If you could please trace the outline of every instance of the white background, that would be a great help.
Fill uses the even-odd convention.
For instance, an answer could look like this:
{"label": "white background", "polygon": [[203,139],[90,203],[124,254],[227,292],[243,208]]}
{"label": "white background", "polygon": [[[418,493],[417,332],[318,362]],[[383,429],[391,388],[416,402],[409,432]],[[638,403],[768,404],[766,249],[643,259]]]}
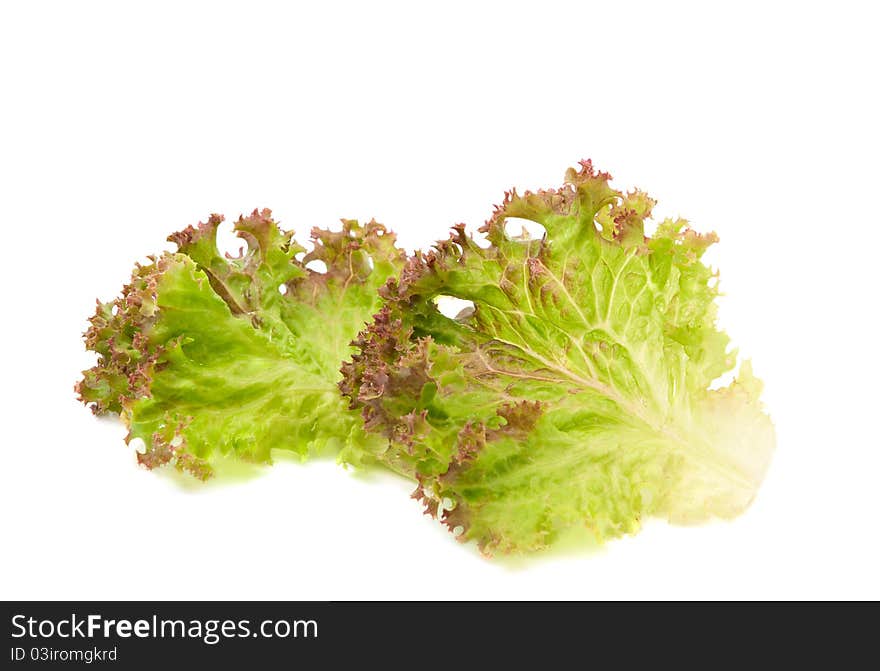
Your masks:
{"label": "white background", "polygon": [[[542,3],[337,4],[185,3],[4,2],[0,11],[0,215],[2,219],[2,419],[0,598],[191,599],[604,598],[880,598],[877,488],[880,481],[877,369],[878,161],[878,23],[869,3],[644,3]],[[73,382],[93,361],[79,341],[96,296],[112,298],[138,258],[169,246],[164,236],[217,211],[230,215],[270,206],[283,224],[302,233],[344,217],[377,218],[396,230],[407,248],[425,246],[458,220],[479,226],[508,187],[557,187],[566,167],[587,156],[614,175],[618,188],[643,187],[660,200],[659,214],[686,215],[697,229],[720,233],[710,260],[722,271],[723,323],[766,382],[765,401],[778,428],[778,452],[754,507],[736,521],[686,529],[650,522],[641,534],[594,549],[566,549],[534,560],[485,560],[472,548],[458,544],[408,498],[411,484],[383,475],[348,474],[329,460],[303,466],[285,461],[249,480],[202,485],[138,469],[117,422],[97,420],[74,400]]]}

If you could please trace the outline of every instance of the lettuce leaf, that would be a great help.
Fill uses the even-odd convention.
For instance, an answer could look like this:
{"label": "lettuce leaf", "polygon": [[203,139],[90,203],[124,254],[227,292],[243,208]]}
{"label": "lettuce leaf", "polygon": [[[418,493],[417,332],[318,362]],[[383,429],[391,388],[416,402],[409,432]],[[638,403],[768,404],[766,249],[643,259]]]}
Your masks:
{"label": "lettuce leaf", "polygon": [[[458,226],[429,253],[412,256],[400,277],[383,287],[384,306],[356,341],[357,353],[343,367],[342,391],[363,417],[366,431],[385,441],[349,445],[348,450],[418,479],[415,496],[461,540],[475,539],[485,554],[546,548],[568,528],[585,525],[600,539],[636,531],[647,515],[683,523],[736,516],[750,504],[766,471],[775,443],[774,430],[760,403],[761,384],[746,361],[731,385],[713,389],[714,380],[737,365],[726,334],[717,328],[715,274],[700,259],[716,235],[695,233],[684,220],[664,220],[649,238],[644,229],[655,202],[640,190],[622,194],[588,161],[568,171],[563,188],[520,195],[512,190],[482,229],[490,244],[483,249]],[[506,226],[511,217],[541,224],[547,233],[540,239],[510,235]],[[445,295],[474,303],[456,318],[445,317],[436,302]]]}
{"label": "lettuce leaf", "polygon": [[[313,452],[342,448],[352,441],[368,444],[377,439],[364,435],[357,415],[347,410],[337,388],[340,362],[351,353],[350,341],[379,307],[378,287],[403,267],[404,254],[395,247],[395,236],[374,221],[362,226],[346,219],[340,232],[312,229],[313,250],[309,253],[275,224],[268,209],[237,220],[233,229],[247,244],[237,258],[221,257],[216,244],[217,229],[224,218],[214,214],[207,222],[170,235],[179,252],[163,254],[147,265],[137,265],[120,298],[99,305],[85,336],[87,348],[98,353],[99,361],[76,386],[81,399],[97,413],[119,414],[130,429],[126,440],[140,446],[138,460],[149,469],[169,463],[202,479],[211,476],[218,456],[263,463],[270,462],[272,449],[288,450],[304,457]],[[305,267],[315,259],[327,265],[325,274]]]}

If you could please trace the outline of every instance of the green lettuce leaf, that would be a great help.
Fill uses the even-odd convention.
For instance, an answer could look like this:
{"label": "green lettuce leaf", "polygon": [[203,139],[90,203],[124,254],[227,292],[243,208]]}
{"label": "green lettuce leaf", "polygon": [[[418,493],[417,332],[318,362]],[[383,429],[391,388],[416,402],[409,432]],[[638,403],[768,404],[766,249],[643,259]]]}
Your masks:
{"label": "green lettuce leaf", "polygon": [[[713,389],[714,380],[737,365],[726,334],[717,329],[715,275],[700,259],[716,236],[694,233],[683,220],[663,220],[650,238],[644,230],[655,201],[640,191],[623,194],[611,188],[608,176],[583,161],[558,190],[508,194],[482,229],[491,244],[483,249],[457,225],[450,239],[410,259],[400,278],[383,287],[384,307],[356,340],[357,352],[344,366],[340,388],[363,417],[366,431],[385,440],[348,447],[419,480],[415,496],[460,539],[475,539],[485,554],[545,548],[569,528],[585,526],[601,539],[636,531],[647,515],[682,523],[735,516],[749,506],[766,471],[775,443],[774,430],[759,401],[761,385],[745,362],[731,385]],[[541,223],[547,233],[540,239],[510,235],[505,224],[510,217]],[[439,311],[436,301],[445,295],[474,303],[455,319]]]}
{"label": "green lettuce leaf", "polygon": [[[204,480],[212,474],[217,457],[233,457],[252,462],[269,463],[272,449],[288,450],[304,457],[311,452],[342,449],[352,441],[368,445],[377,439],[364,435],[357,415],[348,410],[336,387],[340,364],[351,352],[350,342],[380,305],[377,289],[403,266],[404,254],[395,247],[395,236],[373,221],[363,226],[345,219],[341,232],[312,229],[313,251],[307,254],[264,210],[239,219],[233,228],[248,246],[235,258],[220,256],[215,239],[222,217],[214,214],[207,222],[169,236],[179,249],[137,266],[119,298],[99,305],[85,336],[87,348],[99,354],[98,364],[85,372],[76,387],[81,399],[97,413],[119,413],[130,429],[126,440],[140,446],[138,460],[149,469],[169,463]],[[305,266],[316,259],[327,266],[323,274]]]}

